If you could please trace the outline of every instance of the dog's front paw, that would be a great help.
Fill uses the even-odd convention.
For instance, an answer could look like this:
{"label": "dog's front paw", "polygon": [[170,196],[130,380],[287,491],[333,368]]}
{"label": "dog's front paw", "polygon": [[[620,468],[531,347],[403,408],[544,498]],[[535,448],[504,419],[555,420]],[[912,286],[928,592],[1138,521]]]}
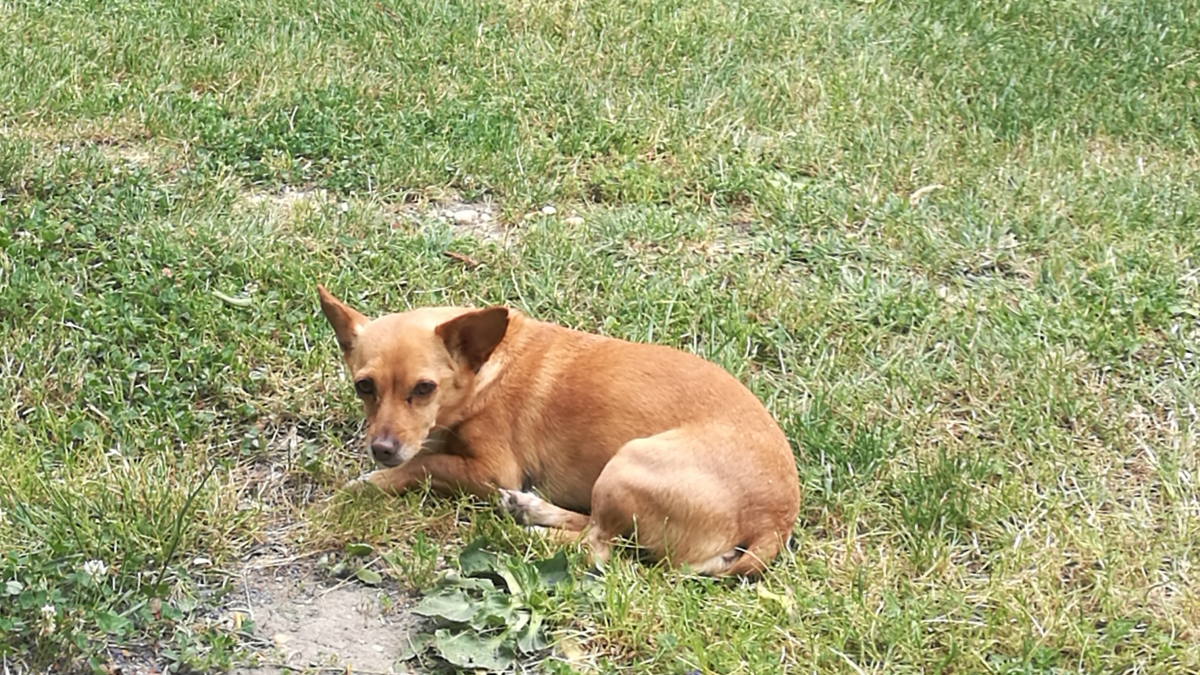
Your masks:
{"label": "dog's front paw", "polygon": [[527,525],[535,524],[533,513],[537,506],[542,503],[541,499],[533,494],[514,490],[500,489],[501,501],[502,508],[513,517],[518,524]]}
{"label": "dog's front paw", "polygon": [[381,475],[382,471],[371,471],[362,474],[358,477],[349,481],[343,485],[342,490],[358,494],[383,490],[384,479]]}

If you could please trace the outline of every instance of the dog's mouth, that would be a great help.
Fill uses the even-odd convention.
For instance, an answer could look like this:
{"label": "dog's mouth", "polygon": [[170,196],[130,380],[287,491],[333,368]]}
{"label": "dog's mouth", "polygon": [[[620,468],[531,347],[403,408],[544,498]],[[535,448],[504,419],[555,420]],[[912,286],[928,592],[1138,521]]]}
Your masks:
{"label": "dog's mouth", "polygon": [[402,465],[406,460],[400,457],[392,457],[387,459],[373,458],[376,465],[386,468],[391,468]]}

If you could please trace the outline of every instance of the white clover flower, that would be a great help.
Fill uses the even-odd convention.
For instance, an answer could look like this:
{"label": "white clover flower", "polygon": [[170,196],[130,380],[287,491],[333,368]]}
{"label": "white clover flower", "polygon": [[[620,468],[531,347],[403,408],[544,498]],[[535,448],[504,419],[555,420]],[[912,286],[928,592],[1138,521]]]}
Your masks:
{"label": "white clover flower", "polygon": [[82,568],[83,572],[89,576],[93,582],[98,584],[108,575],[108,567],[103,561],[94,559],[84,563]]}
{"label": "white clover flower", "polygon": [[41,607],[41,616],[39,622],[39,634],[43,636],[52,634],[56,629],[56,608],[52,605],[48,604]]}

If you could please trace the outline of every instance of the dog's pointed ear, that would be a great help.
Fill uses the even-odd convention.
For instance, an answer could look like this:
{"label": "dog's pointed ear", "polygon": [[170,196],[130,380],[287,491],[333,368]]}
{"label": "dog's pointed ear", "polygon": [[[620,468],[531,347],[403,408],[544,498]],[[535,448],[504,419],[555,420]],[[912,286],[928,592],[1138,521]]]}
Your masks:
{"label": "dog's pointed ear", "polygon": [[469,312],[438,326],[435,330],[436,334],[441,337],[452,357],[476,371],[481,368],[505,336],[509,320],[508,308],[495,306],[485,309]]}
{"label": "dog's pointed ear", "polygon": [[363,315],[334,297],[324,286],[318,285],[318,293],[322,311],[334,330],[339,344],[344,353],[349,353],[361,328],[367,324],[369,320]]}

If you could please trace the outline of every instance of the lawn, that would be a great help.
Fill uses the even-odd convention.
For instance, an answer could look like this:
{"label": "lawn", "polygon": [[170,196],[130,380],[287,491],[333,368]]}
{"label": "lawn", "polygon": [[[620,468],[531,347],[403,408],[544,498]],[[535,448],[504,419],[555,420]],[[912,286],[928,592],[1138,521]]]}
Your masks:
{"label": "lawn", "polygon": [[[319,282],[370,315],[433,303],[503,303],[571,327],[692,350],[739,375],[775,414],[795,449],[805,496],[792,547],[757,584],[694,579],[622,558],[583,596],[563,598],[547,621],[555,644],[542,667],[553,672],[692,673],[1191,673],[1200,667],[1200,5],[1196,0],[1079,1],[579,0],[191,0],[0,0],[0,649],[6,669],[103,670],[115,650],[151,650],[170,669],[221,669],[246,658],[250,631],[216,609],[244,559],[267,547],[313,557],[365,542],[382,554],[369,562],[400,594],[430,586],[470,540],[484,534],[503,555],[535,559],[555,550],[481,502],[427,497],[352,498],[337,487],[367,468],[358,407],[314,292]],[[571,577],[584,584],[585,562],[570,550]],[[490,217],[448,216],[469,207]]]}

